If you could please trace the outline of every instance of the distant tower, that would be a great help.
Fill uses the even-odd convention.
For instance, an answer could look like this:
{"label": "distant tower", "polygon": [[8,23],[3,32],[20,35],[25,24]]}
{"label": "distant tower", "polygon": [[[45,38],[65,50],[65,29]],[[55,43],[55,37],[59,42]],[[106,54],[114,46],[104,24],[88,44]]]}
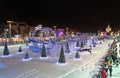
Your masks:
{"label": "distant tower", "polygon": [[100,36],[100,31],[98,29],[98,36]]}
{"label": "distant tower", "polygon": [[98,36],[101,36],[102,33],[101,28],[100,28],[97,33],[98,33]]}
{"label": "distant tower", "polygon": [[108,28],[107,26],[106,31],[107,33],[111,31],[111,28],[109,22],[108,24]]}

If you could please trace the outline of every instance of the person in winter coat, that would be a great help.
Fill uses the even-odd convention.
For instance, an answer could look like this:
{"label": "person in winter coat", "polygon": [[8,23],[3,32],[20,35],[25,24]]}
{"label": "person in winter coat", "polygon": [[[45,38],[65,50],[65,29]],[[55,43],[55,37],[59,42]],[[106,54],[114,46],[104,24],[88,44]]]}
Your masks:
{"label": "person in winter coat", "polygon": [[108,68],[111,64],[110,59],[108,59],[107,64]]}
{"label": "person in winter coat", "polygon": [[107,78],[107,74],[104,68],[103,68],[101,73],[101,77],[103,78]]}
{"label": "person in winter coat", "polygon": [[110,64],[112,64],[113,58],[112,60],[112,56],[110,56]]}
{"label": "person in winter coat", "polygon": [[105,64],[104,68],[107,74],[108,70],[108,66]]}

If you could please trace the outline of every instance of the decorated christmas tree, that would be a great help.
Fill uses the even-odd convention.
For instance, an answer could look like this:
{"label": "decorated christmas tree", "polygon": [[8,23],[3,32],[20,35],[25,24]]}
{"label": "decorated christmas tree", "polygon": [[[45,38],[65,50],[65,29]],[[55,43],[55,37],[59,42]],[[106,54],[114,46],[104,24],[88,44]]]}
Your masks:
{"label": "decorated christmas tree", "polygon": [[22,52],[22,47],[20,46],[18,50],[18,52]]}
{"label": "decorated christmas tree", "polygon": [[66,53],[70,53],[69,45],[67,41],[66,48]]}
{"label": "decorated christmas tree", "polygon": [[81,45],[80,46],[81,48],[84,47],[83,41],[81,41]]}
{"label": "decorated christmas tree", "polygon": [[85,45],[85,40],[83,40],[83,45]]}
{"label": "decorated christmas tree", "polygon": [[62,46],[59,58],[59,63],[66,63],[65,56],[64,55],[64,51],[63,46]]}
{"label": "decorated christmas tree", "polygon": [[47,57],[45,45],[43,44],[41,55],[41,57]]}
{"label": "decorated christmas tree", "polygon": [[29,59],[29,55],[27,51],[26,52],[24,59]]}
{"label": "decorated christmas tree", "polygon": [[4,43],[4,48],[3,55],[9,55],[10,54],[9,51],[7,44],[7,42]]}
{"label": "decorated christmas tree", "polygon": [[80,56],[78,52],[76,52],[75,57],[76,58],[80,58]]}
{"label": "decorated christmas tree", "polygon": [[93,44],[93,47],[96,47],[95,41]]}
{"label": "decorated christmas tree", "polygon": [[80,47],[79,40],[77,40],[76,45],[76,47]]}

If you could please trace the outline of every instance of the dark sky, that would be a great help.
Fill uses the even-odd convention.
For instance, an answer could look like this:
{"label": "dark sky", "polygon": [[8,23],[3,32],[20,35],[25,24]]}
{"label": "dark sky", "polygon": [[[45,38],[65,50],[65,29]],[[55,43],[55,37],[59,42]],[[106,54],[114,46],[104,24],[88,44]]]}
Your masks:
{"label": "dark sky", "polygon": [[21,1],[23,0],[17,1],[19,0],[14,1],[6,0],[1,0],[0,3],[0,21],[12,20],[15,21],[24,21],[31,25],[35,25],[42,24],[48,26],[56,25],[59,27],[63,28],[68,27],[72,29],[76,29],[82,32],[94,32],[101,28],[102,31],[107,25],[108,23],[109,22],[113,29],[119,29],[120,27],[120,1],[118,2],[117,0],[117,2],[113,0],[111,1],[99,0],[101,1],[96,0],[96,1],[91,0],[87,1],[85,0],[81,1],[77,0],[78,1],[64,0],[65,1],[59,0],[60,1],[56,0],[27,0]]}

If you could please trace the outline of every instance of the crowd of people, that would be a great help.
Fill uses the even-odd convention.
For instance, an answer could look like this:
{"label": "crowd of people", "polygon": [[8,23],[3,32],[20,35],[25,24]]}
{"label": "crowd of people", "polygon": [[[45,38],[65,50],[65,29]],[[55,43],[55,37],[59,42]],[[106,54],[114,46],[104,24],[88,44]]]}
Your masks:
{"label": "crowd of people", "polygon": [[[108,52],[104,59],[104,61],[102,65],[102,68],[98,77],[99,78],[107,78],[108,76],[112,77],[113,65],[119,66],[120,62],[120,58],[118,56],[117,48],[118,50],[117,46],[117,42],[115,39],[112,44],[108,46],[110,47]],[[119,45],[119,47],[120,47],[120,46]]]}

